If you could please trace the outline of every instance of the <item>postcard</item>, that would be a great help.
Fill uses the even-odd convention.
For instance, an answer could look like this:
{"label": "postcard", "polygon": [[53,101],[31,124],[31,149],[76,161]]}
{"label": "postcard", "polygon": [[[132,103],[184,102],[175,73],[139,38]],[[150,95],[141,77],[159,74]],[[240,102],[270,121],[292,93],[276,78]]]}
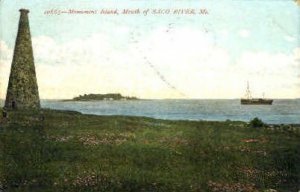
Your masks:
{"label": "postcard", "polygon": [[73,1],[59,0],[34,1],[0,0],[0,103],[1,107],[0,128],[0,191],[214,191],[250,191],[300,191],[300,170],[298,165],[300,160],[300,4],[300,0],[248,0],[225,0],[221,1],[199,0],[77,0]]}

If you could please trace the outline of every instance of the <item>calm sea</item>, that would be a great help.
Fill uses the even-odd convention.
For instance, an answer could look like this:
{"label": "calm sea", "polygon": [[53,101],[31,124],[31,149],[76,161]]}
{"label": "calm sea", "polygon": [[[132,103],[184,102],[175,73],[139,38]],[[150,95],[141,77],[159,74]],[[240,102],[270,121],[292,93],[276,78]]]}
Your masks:
{"label": "calm sea", "polygon": [[[273,105],[240,105],[239,99],[232,100],[149,100],[127,101],[106,101],[84,102],[65,102],[57,100],[42,100],[42,107],[47,108],[65,110],[72,110],[81,112],[85,114],[108,115],[116,115],[143,116],[164,119],[191,120],[210,120],[223,121],[228,119],[235,120],[249,121],[255,117],[258,117],[267,123],[276,124],[300,124],[300,99],[274,100]],[[1,101],[1,105],[3,106],[3,101]]]}
{"label": "calm sea", "polygon": [[66,102],[51,100],[42,100],[42,106],[46,108],[69,110],[73,110],[81,112],[85,114],[108,115],[118,115],[143,116],[164,119],[195,120],[210,120],[223,121],[228,119],[235,120],[249,121],[255,117],[258,117],[267,123],[278,124],[300,124],[300,99],[278,100],[274,100],[273,105],[241,105],[239,99],[233,100],[149,100],[127,101],[107,101],[85,102]]}

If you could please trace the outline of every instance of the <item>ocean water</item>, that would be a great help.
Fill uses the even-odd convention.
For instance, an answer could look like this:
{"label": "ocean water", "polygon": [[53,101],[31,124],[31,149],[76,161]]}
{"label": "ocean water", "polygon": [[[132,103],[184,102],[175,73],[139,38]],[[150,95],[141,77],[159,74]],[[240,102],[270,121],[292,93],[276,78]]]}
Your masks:
{"label": "ocean water", "polygon": [[[290,99],[274,100],[273,105],[241,105],[239,99],[233,99],[231,100],[148,100],[126,101],[106,101],[76,102],[70,101],[66,102],[58,100],[42,100],[41,103],[42,107],[46,108],[62,110],[71,110],[78,111],[84,114],[107,115],[143,116],[161,119],[180,120],[212,120],[217,121],[234,120],[249,121],[255,117],[258,117],[267,123],[274,124],[300,124],[300,99]],[[0,106],[3,106],[3,100],[0,100]]]}
{"label": "ocean water", "polygon": [[241,105],[239,99],[235,99],[231,100],[148,100],[126,101],[102,101],[80,102],[74,102],[70,101],[66,102],[55,100],[42,100],[42,107],[46,108],[66,110],[72,110],[81,112],[85,114],[108,115],[118,115],[139,116],[154,117],[152,118],[179,120],[208,120],[223,121],[228,119],[233,120],[249,121],[255,117],[258,117],[267,123],[274,124],[300,124],[300,99],[274,100],[273,105]]}

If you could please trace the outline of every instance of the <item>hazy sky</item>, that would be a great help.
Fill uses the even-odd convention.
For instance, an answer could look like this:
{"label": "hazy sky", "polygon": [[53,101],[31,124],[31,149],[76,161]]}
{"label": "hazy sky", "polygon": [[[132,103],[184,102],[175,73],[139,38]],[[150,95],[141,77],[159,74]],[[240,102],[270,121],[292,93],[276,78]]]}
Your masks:
{"label": "hazy sky", "polygon": [[[32,0],[1,0],[0,8],[0,98],[5,97],[19,18],[19,8],[25,8],[30,9],[29,17],[39,89],[41,98],[69,98],[86,93],[117,93],[144,98],[239,98],[244,95],[247,81],[249,81],[253,96],[260,97],[264,91],[266,97],[277,98],[300,98],[300,7],[292,0],[265,1],[259,0],[246,1],[242,0],[225,0],[221,1],[187,0],[78,0],[71,1],[63,0],[45,0],[39,4]],[[127,8],[138,8],[142,11],[148,9],[176,9],[183,8],[204,9],[208,10],[208,15],[176,15],[172,14],[160,15],[121,15],[122,10]],[[119,9],[120,15],[82,14],[47,15],[44,11],[53,10],[67,11],[70,9],[83,10]]]}

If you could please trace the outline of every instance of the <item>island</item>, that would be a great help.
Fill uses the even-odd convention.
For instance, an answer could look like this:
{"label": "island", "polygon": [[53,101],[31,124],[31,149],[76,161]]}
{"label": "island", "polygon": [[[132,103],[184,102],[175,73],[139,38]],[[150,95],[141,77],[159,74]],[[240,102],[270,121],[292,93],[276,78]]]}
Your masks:
{"label": "island", "polygon": [[140,100],[136,97],[124,96],[119,93],[109,93],[107,94],[88,94],[80,95],[70,100],[73,101],[91,101],[108,100],[110,101],[115,100]]}

